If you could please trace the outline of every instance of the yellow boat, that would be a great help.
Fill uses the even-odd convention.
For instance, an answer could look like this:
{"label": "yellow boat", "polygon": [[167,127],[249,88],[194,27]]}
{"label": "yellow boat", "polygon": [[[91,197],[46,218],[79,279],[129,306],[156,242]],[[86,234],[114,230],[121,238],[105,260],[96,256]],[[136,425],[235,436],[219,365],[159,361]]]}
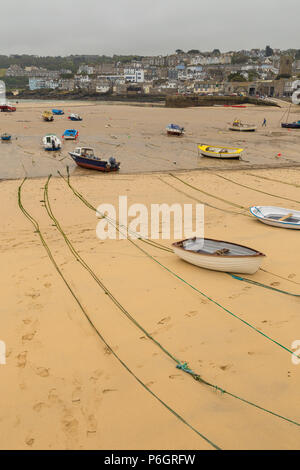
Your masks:
{"label": "yellow boat", "polygon": [[44,111],[42,114],[42,118],[46,121],[52,121],[54,120],[53,115],[50,111]]}
{"label": "yellow boat", "polygon": [[236,158],[236,159],[240,158],[241,155],[244,149],[239,148],[221,147],[215,147],[207,145],[202,144],[198,144],[198,155],[201,153],[203,156],[215,158],[226,159],[232,159]]}

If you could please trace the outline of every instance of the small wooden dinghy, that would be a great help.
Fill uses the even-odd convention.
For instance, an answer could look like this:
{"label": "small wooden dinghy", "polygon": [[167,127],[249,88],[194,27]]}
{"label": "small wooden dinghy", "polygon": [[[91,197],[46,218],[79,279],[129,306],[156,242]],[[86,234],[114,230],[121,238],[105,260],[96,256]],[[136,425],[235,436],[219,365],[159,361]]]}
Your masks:
{"label": "small wooden dinghy", "polygon": [[300,211],[278,207],[270,206],[254,206],[250,208],[251,214],[258,218],[262,222],[268,225],[284,228],[300,230]]}
{"label": "small wooden dinghy", "polygon": [[204,156],[209,157],[225,159],[239,159],[244,149],[238,148],[221,147],[217,147],[209,146],[204,144],[200,144],[199,146],[198,144],[198,154],[200,153]]}
{"label": "small wooden dinghy", "polygon": [[256,126],[251,124],[245,124],[240,121],[241,120],[235,119],[232,124],[229,128],[229,130],[235,131],[248,132],[252,132],[256,131]]}
{"label": "small wooden dinghy", "polygon": [[195,237],[193,238],[174,243],[172,246],[175,254],[185,261],[197,266],[207,269],[218,271],[249,274],[253,274],[258,270],[261,265],[265,255],[258,251],[244,246],[224,241]]}

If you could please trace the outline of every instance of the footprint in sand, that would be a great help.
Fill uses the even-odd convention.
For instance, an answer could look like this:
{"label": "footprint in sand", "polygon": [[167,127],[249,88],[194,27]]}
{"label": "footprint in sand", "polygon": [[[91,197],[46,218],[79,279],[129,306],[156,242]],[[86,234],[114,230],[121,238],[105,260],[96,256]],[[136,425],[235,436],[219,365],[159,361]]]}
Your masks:
{"label": "footprint in sand", "polygon": [[21,353],[17,356],[17,367],[24,368],[25,368],[27,361],[27,351],[25,351]]}
{"label": "footprint in sand", "polygon": [[113,392],[117,392],[119,390],[115,389],[106,389],[102,390],[102,393],[105,394]]}
{"label": "footprint in sand", "polygon": [[73,435],[77,434],[78,430],[79,423],[78,421],[70,412],[66,411],[65,415],[61,422],[64,432],[66,432],[68,434]]}
{"label": "footprint in sand", "polygon": [[94,415],[89,415],[88,420],[88,424],[87,435],[91,434],[95,434],[97,431],[97,421]]}
{"label": "footprint in sand", "polygon": [[186,312],[185,317],[186,317],[190,318],[196,316],[198,313],[198,311],[191,311],[187,313]]}
{"label": "footprint in sand", "polygon": [[36,331],[32,332],[34,333],[25,334],[27,335],[22,336],[22,340],[23,342],[28,341],[32,341],[36,333]]}
{"label": "footprint in sand", "polygon": [[73,391],[72,396],[72,402],[75,403],[80,403],[81,399],[81,387],[78,387]]}
{"label": "footprint in sand", "polygon": [[163,325],[171,320],[171,319],[170,315],[169,317],[166,317],[160,320],[158,323],[159,324]]}
{"label": "footprint in sand", "polygon": [[182,376],[178,374],[172,374],[174,375],[170,375],[169,378],[169,379],[174,380],[179,380],[177,379],[182,380],[183,380],[183,376]]}
{"label": "footprint in sand", "polygon": [[43,408],[46,407],[46,404],[42,402],[41,402],[39,403],[38,403],[33,406],[33,410],[36,412],[38,412],[42,411]]}
{"label": "footprint in sand", "polygon": [[297,275],[293,273],[289,274],[288,277],[290,279],[292,279]]}
{"label": "footprint in sand", "polygon": [[280,284],[280,282],[272,282],[270,285],[274,287],[281,285]]}
{"label": "footprint in sand", "polygon": [[49,372],[50,369],[39,367],[36,370],[36,374],[41,377],[44,378],[45,378],[49,377],[50,373]]}
{"label": "footprint in sand", "polygon": [[27,446],[32,447],[35,441],[35,439],[31,438],[27,438],[26,441],[25,440]]}

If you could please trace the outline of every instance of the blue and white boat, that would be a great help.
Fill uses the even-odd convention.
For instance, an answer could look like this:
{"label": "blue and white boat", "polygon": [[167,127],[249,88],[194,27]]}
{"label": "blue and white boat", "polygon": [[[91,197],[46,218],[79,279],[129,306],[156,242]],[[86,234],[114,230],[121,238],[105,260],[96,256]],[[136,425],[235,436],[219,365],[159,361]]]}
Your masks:
{"label": "blue and white boat", "polygon": [[85,168],[90,169],[106,172],[118,171],[120,166],[120,162],[117,162],[114,157],[110,157],[108,161],[107,160],[103,160],[99,157],[95,156],[93,148],[83,147],[81,148],[76,148],[73,152],[69,152],[69,154],[78,166]]}
{"label": "blue and white boat", "polygon": [[293,209],[288,209],[280,207],[268,206],[252,206],[250,209],[251,214],[255,216],[259,220],[263,223],[269,225],[282,228],[293,229],[300,230],[300,212]]}
{"label": "blue and white boat", "polygon": [[52,114],[57,115],[64,115],[64,111],[59,109],[52,109]]}
{"label": "blue and white boat", "polygon": [[169,124],[166,128],[168,136],[169,135],[182,136],[184,133],[185,129],[182,127],[178,125],[174,124]]}
{"label": "blue and white boat", "polygon": [[73,113],[68,117],[69,120],[74,121],[82,121],[82,117],[80,115]]}
{"label": "blue and white boat", "polygon": [[10,134],[4,133],[1,135],[1,140],[4,141],[10,141],[12,136]]}
{"label": "blue and white boat", "polygon": [[62,136],[63,139],[68,140],[76,140],[78,138],[79,134],[78,130],[74,129],[67,129]]}

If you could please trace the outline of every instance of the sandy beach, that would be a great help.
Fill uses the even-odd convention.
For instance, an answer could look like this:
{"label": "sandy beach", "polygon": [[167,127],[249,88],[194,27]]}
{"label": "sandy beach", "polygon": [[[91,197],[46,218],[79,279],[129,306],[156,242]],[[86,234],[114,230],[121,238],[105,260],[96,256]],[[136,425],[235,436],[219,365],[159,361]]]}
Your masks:
{"label": "sandy beach", "polygon": [[[2,267],[0,278],[2,289],[0,339],[6,343],[6,365],[1,365],[0,449],[298,449],[300,416],[299,389],[299,366],[292,363],[291,344],[300,338],[299,297],[285,293],[300,294],[300,271],[299,232],[266,226],[250,216],[248,208],[253,205],[271,205],[300,210],[299,132],[279,128],[284,108],[209,108],[177,109],[73,103],[58,103],[63,109],[82,114],[84,121],[72,124],[63,116],[50,123],[41,122],[41,112],[50,107],[40,103],[20,103],[16,113],[0,115],[0,132],[12,132],[14,139],[11,144],[0,144],[1,249]],[[205,236],[247,245],[266,254],[261,270],[247,278],[285,292],[280,292],[235,279],[225,273],[210,271],[185,263],[173,254],[138,240],[99,240],[96,236],[97,214],[77,197],[57,171],[66,174],[66,165],[70,166],[71,184],[94,208],[105,202],[118,206],[118,195],[126,195],[130,204],[205,203]],[[80,133],[79,144],[92,146],[106,156],[114,155],[122,162],[120,174],[101,174],[76,168],[66,152],[75,146],[72,142],[65,144],[60,155],[50,156],[42,149],[39,139],[50,130],[60,136],[64,129],[76,126]],[[197,145],[201,143],[245,146],[242,161],[216,161],[197,157]],[[235,135],[226,129],[235,117],[259,125],[256,133]],[[171,121],[186,127],[186,136],[181,139],[166,137],[164,128]],[[174,357],[219,389],[209,386],[177,368]],[[54,175],[49,182],[48,193],[51,209],[65,236],[61,234],[45,207],[45,187],[49,173]],[[91,268],[94,278],[78,260],[79,256]],[[130,318],[113,301],[108,291],[129,314]],[[291,111],[290,120],[298,120],[296,108]],[[18,192],[24,176],[29,177],[22,186],[19,201]],[[159,241],[168,249],[172,240]],[[151,337],[147,337],[135,322],[142,326]],[[21,205],[30,216],[31,222],[20,209]],[[268,128],[260,128],[265,116]]]}

